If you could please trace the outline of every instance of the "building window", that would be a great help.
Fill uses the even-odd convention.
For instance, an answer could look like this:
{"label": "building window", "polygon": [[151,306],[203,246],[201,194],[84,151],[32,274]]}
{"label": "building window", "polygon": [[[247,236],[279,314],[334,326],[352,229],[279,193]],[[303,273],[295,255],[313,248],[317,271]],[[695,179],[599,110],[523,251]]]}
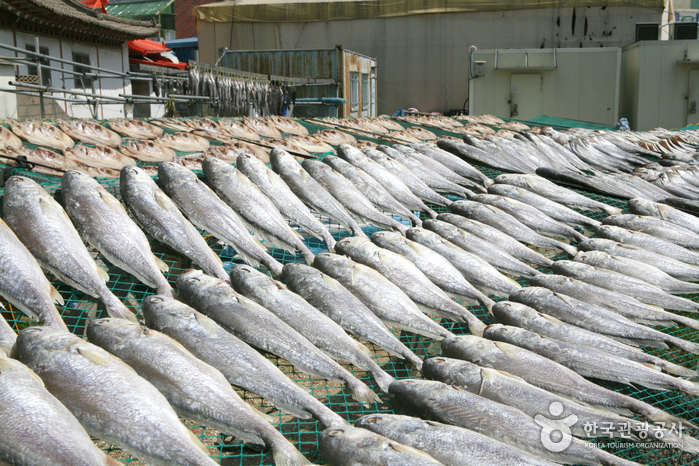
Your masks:
{"label": "building window", "polygon": [[[42,69],[42,80],[41,84],[44,86],[49,87],[51,86],[51,71],[48,69]],[[36,65],[27,65],[27,74],[30,75],[38,76],[38,70]],[[39,53],[47,56],[49,55],[49,51],[48,47],[40,46]],[[41,58],[40,62],[42,66],[50,66],[50,60],[47,58]],[[32,52],[36,52],[35,46],[30,44],[26,44],[26,50]],[[26,58],[30,61],[36,61],[36,57],[30,56]]]}
{"label": "building window", "polygon": [[364,73],[361,76],[362,108],[363,111],[369,109],[370,99],[370,94],[369,75]]}
{"label": "building window", "polygon": [[[75,75],[74,77],[75,89],[81,89],[86,90],[91,89],[92,83],[94,78],[90,77],[79,76]],[[73,52],[72,57],[72,61],[86,65],[90,65],[90,58],[89,53]],[[91,72],[90,68],[78,65],[73,65],[73,70],[78,73],[89,73]]]}
{"label": "building window", "polygon": [[351,112],[356,112],[359,107],[359,72],[350,72],[350,108]]}

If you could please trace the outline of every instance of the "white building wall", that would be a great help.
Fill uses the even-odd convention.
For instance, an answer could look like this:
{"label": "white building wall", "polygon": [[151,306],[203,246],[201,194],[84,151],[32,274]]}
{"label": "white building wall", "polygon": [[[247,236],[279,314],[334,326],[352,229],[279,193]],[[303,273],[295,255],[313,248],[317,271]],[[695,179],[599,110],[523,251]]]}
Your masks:
{"label": "white building wall", "polygon": [[467,73],[468,49],[472,44],[481,49],[509,48],[606,47],[621,47],[634,41],[635,23],[660,21],[661,10],[632,7],[617,8],[579,7],[562,9],[546,9],[424,15],[377,19],[297,23],[235,23],[198,23],[200,57],[203,62],[215,63],[221,48],[234,50],[298,49],[331,48],[341,43],[349,50],[377,58],[379,113],[391,113],[400,108],[415,107],[422,111],[442,111],[462,108],[468,96]]}
{"label": "white building wall", "polygon": [[[126,42],[118,47],[68,40],[57,37],[39,35],[39,47],[48,47],[50,56],[68,60],[72,60],[73,52],[87,53],[90,57],[90,65],[95,66],[122,73],[128,71],[128,50]],[[54,100],[46,98],[45,105],[47,115],[66,116],[78,118],[92,118],[92,107],[86,103],[76,103]],[[121,94],[131,94],[131,81],[121,78],[100,78],[95,82],[96,94],[104,96],[117,97]],[[9,31],[0,29],[0,42],[9,44],[24,49],[27,44],[35,45],[36,34]],[[51,74],[51,86],[55,88],[80,91],[84,91],[82,87],[76,85],[75,75],[54,70],[43,70]],[[101,119],[124,117],[124,103],[105,103],[98,105],[97,117]],[[72,71],[74,65],[51,62],[51,66]],[[60,93],[57,96],[74,99],[86,99],[83,97]],[[19,69],[19,74],[28,74],[27,66],[21,65]],[[14,55],[24,58],[23,54],[6,51],[8,55]],[[93,92],[90,88],[86,92]]]}

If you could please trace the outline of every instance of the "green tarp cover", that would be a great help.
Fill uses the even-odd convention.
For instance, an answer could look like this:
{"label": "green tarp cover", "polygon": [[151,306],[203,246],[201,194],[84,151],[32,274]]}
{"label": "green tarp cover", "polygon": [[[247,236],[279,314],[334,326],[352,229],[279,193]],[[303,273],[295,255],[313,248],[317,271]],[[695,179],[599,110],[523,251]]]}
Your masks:
{"label": "green tarp cover", "polygon": [[174,0],[157,0],[155,1],[143,2],[123,3],[113,4],[106,7],[108,14],[113,16],[125,18],[134,18],[146,16],[154,16],[160,13],[164,9],[174,2]]}

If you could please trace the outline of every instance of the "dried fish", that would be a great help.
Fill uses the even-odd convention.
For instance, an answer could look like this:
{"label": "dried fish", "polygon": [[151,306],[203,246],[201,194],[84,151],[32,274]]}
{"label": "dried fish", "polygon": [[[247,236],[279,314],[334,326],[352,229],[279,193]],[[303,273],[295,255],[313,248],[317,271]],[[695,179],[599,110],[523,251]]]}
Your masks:
{"label": "dried fish", "polygon": [[114,149],[106,146],[96,145],[93,147],[86,146],[81,143],[72,148],[66,149],[63,152],[68,159],[91,167],[120,169],[126,166],[136,166],[136,161]]}
{"label": "dried fish", "polygon": [[296,121],[289,118],[277,116],[269,116],[264,119],[276,127],[280,131],[284,133],[304,136],[309,134],[307,129],[302,125]]}
{"label": "dried fish", "polygon": [[59,121],[59,125],[62,130],[71,137],[85,143],[113,147],[121,145],[122,141],[121,136],[113,131],[99,124],[77,119],[79,120],[65,120]]}
{"label": "dried fish", "polygon": [[287,142],[292,142],[304,150],[311,153],[336,153],[332,146],[327,143],[316,138],[311,136],[294,136],[286,139]]}
{"label": "dried fish", "polygon": [[337,146],[341,144],[357,144],[356,138],[349,134],[344,132],[332,129],[327,129],[316,132],[313,136],[317,139],[333,146]]}
{"label": "dried fish", "polygon": [[180,121],[173,118],[162,118],[150,120],[150,123],[165,128],[177,131],[181,131],[186,132],[192,131],[192,127]]}
{"label": "dried fish", "polygon": [[124,136],[139,139],[154,139],[163,135],[163,131],[162,129],[144,121],[129,119],[124,119],[121,118],[108,122],[111,129]]}
{"label": "dried fish", "polygon": [[173,134],[166,134],[161,138],[155,141],[165,147],[173,150],[185,152],[194,151],[203,151],[209,148],[210,144],[208,140],[200,136],[185,132],[180,132]]}
{"label": "dried fish", "polygon": [[220,118],[218,123],[222,129],[231,136],[234,137],[241,138],[254,141],[258,141],[260,139],[259,135],[241,121],[228,118]]}
{"label": "dried fish", "polygon": [[61,150],[74,146],[74,141],[65,133],[53,125],[46,122],[41,122],[34,120],[26,120],[24,121],[11,121],[10,126],[15,135],[33,144],[41,146],[45,146]]}
{"label": "dried fish", "polygon": [[22,143],[20,139],[8,129],[4,126],[0,125],[0,149],[5,148],[5,149],[10,148],[15,150],[19,150],[22,146]]}
{"label": "dried fish", "polygon": [[174,151],[161,145],[156,142],[148,140],[140,141],[131,140],[127,142],[127,144],[120,147],[123,153],[128,156],[142,161],[155,162],[171,161],[175,159],[176,155]]}
{"label": "dried fish", "polygon": [[262,119],[252,118],[245,117],[243,120],[244,123],[259,135],[263,137],[274,139],[282,139],[282,135],[278,129],[272,124]]}

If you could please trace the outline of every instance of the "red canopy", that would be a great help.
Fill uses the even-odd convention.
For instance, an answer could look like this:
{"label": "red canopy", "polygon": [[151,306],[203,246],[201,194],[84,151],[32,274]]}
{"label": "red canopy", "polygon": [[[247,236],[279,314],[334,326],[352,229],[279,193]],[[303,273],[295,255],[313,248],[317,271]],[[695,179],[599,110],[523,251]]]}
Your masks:
{"label": "red canopy", "polygon": [[107,14],[107,12],[105,8],[109,4],[109,0],[81,0],[81,4],[82,3],[92,8],[101,10],[103,13]]}
{"label": "red canopy", "polygon": [[163,58],[159,59],[153,59],[153,61],[146,60],[142,59],[133,58],[129,58],[129,63],[136,64],[141,64],[154,66],[165,67],[170,67],[177,68],[183,70],[187,69],[187,64],[182,62],[178,63],[174,63],[171,61]]}
{"label": "red canopy", "polygon": [[[163,52],[171,51],[171,49],[164,46],[162,43],[146,39],[139,39],[139,40],[128,41],[129,53],[130,57],[141,57],[152,54],[158,55]],[[101,0],[93,0],[97,2]]]}

